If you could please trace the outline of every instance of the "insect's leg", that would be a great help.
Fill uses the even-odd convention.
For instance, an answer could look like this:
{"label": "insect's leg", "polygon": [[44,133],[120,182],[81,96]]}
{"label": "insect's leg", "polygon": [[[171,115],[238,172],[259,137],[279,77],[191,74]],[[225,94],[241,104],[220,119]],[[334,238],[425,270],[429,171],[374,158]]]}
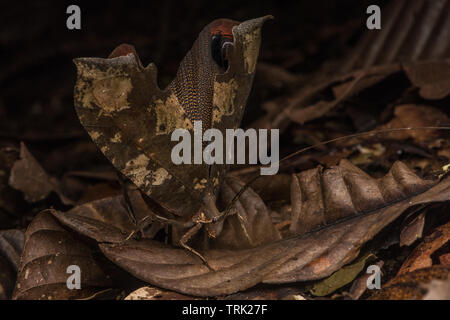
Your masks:
{"label": "insect's leg", "polygon": [[206,227],[208,236],[212,238],[216,238],[221,233],[223,226],[223,220],[229,215],[236,213],[235,207],[229,207],[226,211],[220,212],[217,208],[215,203],[215,199],[211,194],[206,194],[203,200],[206,210],[205,212],[206,216],[204,220],[199,220],[198,222],[206,223]]}
{"label": "insect's leg", "polygon": [[193,248],[191,247],[187,244],[190,239],[201,229],[202,225],[202,223],[197,223],[184,234],[180,240],[180,244],[183,248],[187,250],[193,254],[199,257],[202,261],[211,271],[215,271],[209,264],[205,258],[197,251]]}
{"label": "insect's leg", "polygon": [[149,215],[146,216],[142,219],[136,224],[136,228],[123,240],[126,241],[130,239],[138,232],[143,230],[155,221],[156,221],[161,224],[170,225],[168,224],[175,225],[184,229],[189,228],[191,228],[195,223],[192,221],[179,221],[175,219],[166,218],[158,215],[157,214],[152,211],[154,210],[149,209]]}
{"label": "insect's leg", "polygon": [[130,199],[128,193],[127,183],[125,179],[121,173],[117,171],[118,180],[122,189],[123,197],[125,202],[126,208],[127,213],[131,221],[135,226],[137,225],[137,221],[135,213]]}

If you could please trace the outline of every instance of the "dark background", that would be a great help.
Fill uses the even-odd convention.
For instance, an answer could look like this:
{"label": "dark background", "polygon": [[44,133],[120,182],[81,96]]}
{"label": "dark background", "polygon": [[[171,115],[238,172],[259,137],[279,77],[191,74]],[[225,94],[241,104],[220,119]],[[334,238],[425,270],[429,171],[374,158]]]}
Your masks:
{"label": "dark background", "polygon": [[[70,2],[56,1],[3,1],[0,13],[0,111],[0,137],[27,141],[32,144],[41,141],[50,142],[83,136],[87,137],[78,122],[73,107],[72,95],[76,72],[71,60],[76,57],[87,56],[105,57],[120,43],[129,43],[134,45],[144,64],[155,62],[158,67],[160,84],[163,88],[175,74],[179,63],[203,27],[216,18],[226,17],[240,21],[268,14],[276,17],[264,27],[260,61],[280,66],[289,71],[306,74],[316,70],[325,60],[342,55],[346,49],[354,43],[365,29],[366,9],[369,4],[386,2],[338,0],[290,1],[173,1],[113,1]],[[66,7],[71,4],[78,4],[81,9],[82,30],[67,30],[66,25]]]}

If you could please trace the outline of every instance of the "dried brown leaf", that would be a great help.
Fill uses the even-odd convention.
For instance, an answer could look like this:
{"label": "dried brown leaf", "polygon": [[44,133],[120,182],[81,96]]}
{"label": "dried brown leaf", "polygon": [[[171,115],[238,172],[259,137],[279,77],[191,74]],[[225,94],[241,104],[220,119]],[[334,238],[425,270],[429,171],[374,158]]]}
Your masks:
{"label": "dried brown leaf", "polygon": [[447,280],[450,274],[450,266],[440,266],[434,266],[413,271],[409,273],[399,275],[391,280],[382,287],[381,290],[377,290],[371,295],[370,300],[416,300],[423,299],[428,290],[423,288],[432,281],[435,280]]}
{"label": "dried brown leaf", "polygon": [[[372,178],[351,167],[345,162],[338,167],[323,173],[330,178],[326,188],[332,189],[340,179],[338,174],[342,167],[351,185],[360,188],[352,188],[350,197],[347,190],[343,195],[336,186],[336,194],[342,194],[338,199],[332,193],[326,197],[328,225],[312,231],[249,249],[237,250],[211,249],[202,253],[215,272],[207,268],[198,257],[185,250],[147,239],[111,243],[103,242],[99,246],[107,257],[133,275],[151,284],[185,294],[200,296],[213,296],[229,294],[249,288],[261,282],[268,283],[287,283],[324,278],[351,261],[358,255],[360,247],[406,210],[412,206],[434,202],[448,201],[450,197],[450,178],[446,178],[437,184],[420,179],[402,164],[398,162],[387,176],[380,180],[381,188],[377,189]],[[95,239],[108,239],[111,235],[98,235],[109,229],[93,227],[95,234],[87,228],[90,221],[84,220],[85,227],[76,230]],[[356,207],[341,206],[348,203],[350,198]],[[56,216],[64,223],[60,214]]]}
{"label": "dried brown leaf", "polygon": [[403,227],[400,233],[400,241],[399,245],[402,246],[408,246],[412,244],[418,239],[422,237],[423,230],[425,222],[425,213],[421,213],[406,225]]}
{"label": "dried brown leaf", "polygon": [[[108,261],[97,255],[92,248],[78,239],[63,228],[47,209],[37,215],[29,226],[25,235],[25,244],[13,297],[13,299],[37,299],[41,300],[62,299],[83,299],[91,297],[104,290],[113,286],[112,277],[110,271],[115,269]],[[70,275],[66,269],[71,265],[76,265],[80,267],[81,273],[81,290],[69,290],[66,283]]]}
{"label": "dried brown leaf", "polygon": [[57,193],[65,204],[74,204],[71,200],[64,196],[60,190],[59,183],[55,178],[50,177],[26,147],[22,141],[20,152],[20,159],[15,162],[11,170],[11,173],[9,179],[9,185],[14,188],[23,192],[25,199],[29,202],[36,202],[44,199],[53,191]]}
{"label": "dried brown leaf", "polygon": [[430,235],[424,238],[424,239],[411,253],[407,259],[406,259],[398,272],[398,275],[404,274],[419,269],[432,266],[433,262],[431,256],[434,252],[446,244],[450,239],[450,221],[448,223],[439,227]]}
{"label": "dried brown leaf", "polygon": [[319,227],[335,222],[353,215],[371,211],[388,206],[412,194],[422,192],[433,185],[432,181],[423,180],[416,176],[410,169],[400,162],[396,162],[385,177],[378,179],[374,179],[344,158],[339,165],[323,171],[321,167],[304,171],[293,176],[291,188],[292,220],[290,229],[293,234],[303,234]]}
{"label": "dried brown leaf", "polygon": [[[53,211],[54,216],[62,223],[87,236],[101,242],[122,242],[131,232],[135,231],[136,227],[131,221],[122,196],[116,196],[93,201],[77,206],[67,212]],[[142,220],[148,213],[146,204],[137,191],[133,195],[132,202],[137,221]]]}
{"label": "dried brown leaf", "polygon": [[[241,196],[235,205],[237,213],[229,217],[224,221],[222,231],[217,238],[212,240],[212,246],[216,248],[239,249],[254,247],[278,240],[281,238],[272,221],[268,209],[258,194],[249,187]],[[231,177],[227,179],[222,187],[219,200],[225,205],[231,202],[235,196],[245,184],[237,179]]]}

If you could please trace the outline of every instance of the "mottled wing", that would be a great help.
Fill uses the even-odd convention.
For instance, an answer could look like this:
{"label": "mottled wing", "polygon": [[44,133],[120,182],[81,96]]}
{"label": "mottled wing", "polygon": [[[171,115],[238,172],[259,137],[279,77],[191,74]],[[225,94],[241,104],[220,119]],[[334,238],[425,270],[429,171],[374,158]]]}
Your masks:
{"label": "mottled wing", "polygon": [[175,129],[182,128],[189,130],[193,135],[193,122],[199,119],[205,124],[203,130],[214,127],[224,132],[226,128],[235,128],[239,125],[252,82],[259,49],[261,25],[269,16],[241,23],[233,28],[234,48],[230,58],[230,68],[223,74],[211,58],[210,35],[209,25],[203,29],[193,46],[181,63],[177,76],[168,88],[162,92],[158,87],[156,67],[152,64],[144,68],[133,50],[124,50],[120,47],[114,51],[111,58],[80,58],[74,60],[78,71],[77,83],[75,89],[75,106],[81,122],[97,145],[114,166],[132,181],[148,196],[173,213],[182,216],[192,215],[198,210],[206,193],[216,195],[226,171],[226,166],[220,165],[210,167],[205,164],[185,164],[175,165],[171,158],[172,148],[179,142],[171,140],[171,134]]}
{"label": "mottled wing", "polygon": [[143,69],[134,53],[109,59],[91,58],[75,59],[78,75],[75,91],[75,102],[76,110],[81,122],[93,140],[114,166],[137,185],[145,193],[164,207],[181,216],[199,209],[199,193],[189,189],[192,185],[187,183],[189,176],[201,175],[196,172],[203,168],[185,165],[175,166],[170,159],[172,143],[169,135],[173,129],[185,126],[189,121],[173,93],[169,91],[163,92],[158,88],[156,80],[156,67],[152,64]]}

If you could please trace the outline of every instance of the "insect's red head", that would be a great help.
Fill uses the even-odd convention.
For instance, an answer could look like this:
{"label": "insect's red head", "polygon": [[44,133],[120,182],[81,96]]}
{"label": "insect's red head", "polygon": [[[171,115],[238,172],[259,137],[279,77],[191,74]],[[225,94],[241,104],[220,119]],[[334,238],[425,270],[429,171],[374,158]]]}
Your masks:
{"label": "insect's red head", "polygon": [[233,42],[233,38],[232,29],[233,27],[239,24],[239,22],[228,19],[216,19],[211,25],[211,36],[216,36],[220,35],[229,39]]}
{"label": "insect's red head", "polygon": [[219,19],[210,24],[211,44],[211,54],[215,62],[222,68],[227,70],[228,64],[228,58],[226,52],[228,46],[233,45],[233,39],[232,28],[240,23],[239,22],[227,19]]}

